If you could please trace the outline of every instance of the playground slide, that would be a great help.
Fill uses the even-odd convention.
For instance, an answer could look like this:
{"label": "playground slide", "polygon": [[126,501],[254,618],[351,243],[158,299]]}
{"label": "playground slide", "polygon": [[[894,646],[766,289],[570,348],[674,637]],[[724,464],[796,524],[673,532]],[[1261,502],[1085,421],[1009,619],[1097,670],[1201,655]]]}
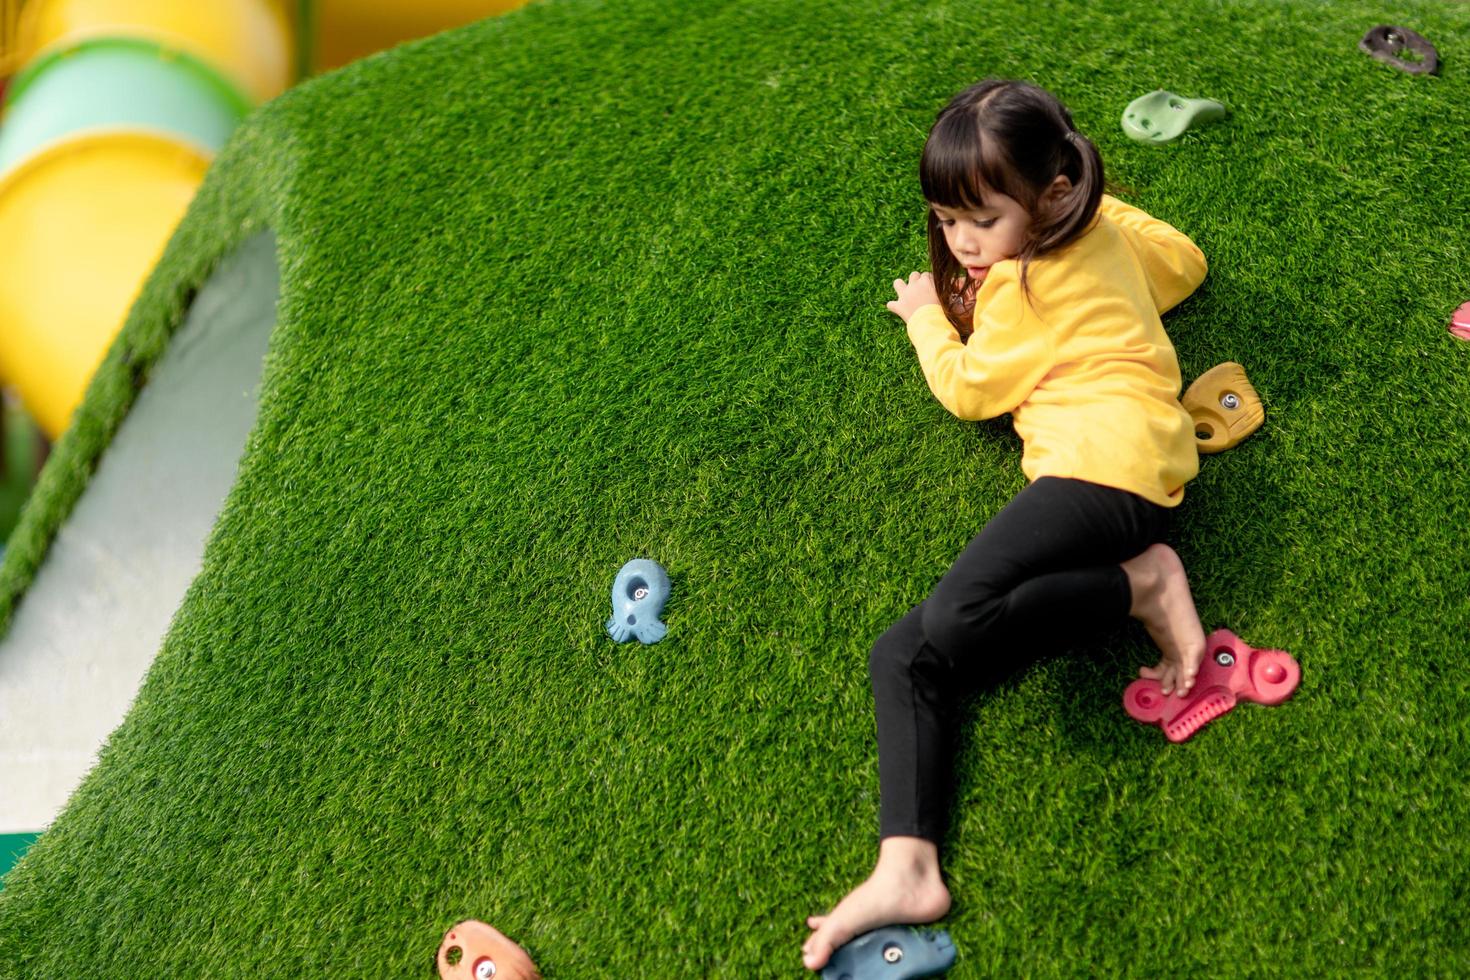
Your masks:
{"label": "playground slide", "polygon": [[[526,0],[437,0],[391,7],[348,0],[296,3],[286,0],[32,0],[23,10],[20,50],[3,52],[21,72],[0,82],[5,108],[0,134],[0,231],[10,245],[8,262],[0,265],[0,383],[12,385],[48,436],[58,438],[211,161],[245,112],[287,88],[298,70],[327,69],[399,42],[521,6]],[[0,766],[16,789],[0,804],[0,880],[62,805],[131,698],[191,577],[253,416],[255,384],[275,308],[273,247],[264,239],[250,244],[202,290],[180,335],[195,361],[161,366],[128,418],[0,645],[0,669],[11,710],[0,711]],[[324,46],[297,51],[284,8],[319,27]],[[248,391],[243,401],[220,403],[219,390]],[[172,447],[173,470],[159,465],[159,447]],[[152,502],[146,517],[128,510],[140,501]],[[221,385],[217,371],[245,372]],[[20,710],[41,706],[36,718]]]}
{"label": "playground slide", "polygon": [[100,747],[126,714],[185,593],[202,566],[204,547],[234,480],[238,462],[257,415],[259,386],[280,292],[274,236],[263,232],[223,259],[195,297],[185,319],[103,456],[0,642],[0,874],[6,865],[6,835],[12,835],[12,856],[49,825],[95,761]]}
{"label": "playground slide", "polygon": [[368,0],[316,0],[308,6],[315,25],[310,32],[311,63],[315,71],[330,70],[412,38],[419,38],[524,6],[528,0],[417,0],[411,3],[385,3]]}
{"label": "playground slide", "polygon": [[290,27],[279,3],[264,0],[31,0],[23,10],[19,31],[22,56],[31,62],[43,52],[62,51],[88,39],[125,37],[151,41],[164,50],[186,55],[216,72],[240,93],[241,99],[257,105],[283,92],[293,82],[293,42]]}
{"label": "playground slide", "polygon": [[[24,66],[9,84],[0,136],[0,234],[17,257],[0,268],[0,383],[13,387],[44,432],[59,437],[212,159],[244,113],[288,88],[298,63],[310,70],[333,68],[391,45],[522,6],[527,0],[425,0],[411,4],[384,4],[353,0],[210,0],[31,0],[21,9],[15,62]],[[292,17],[304,35],[298,58]]]}
{"label": "playground slide", "polygon": [[0,236],[13,247],[0,271],[0,380],[12,386],[43,430],[53,439],[61,434],[141,286],[193,196],[211,160],[252,105],[284,90],[290,82],[293,43],[283,14],[268,0],[216,0],[208,5],[179,0],[37,0],[23,9],[19,33],[26,64],[9,85],[0,137]]}

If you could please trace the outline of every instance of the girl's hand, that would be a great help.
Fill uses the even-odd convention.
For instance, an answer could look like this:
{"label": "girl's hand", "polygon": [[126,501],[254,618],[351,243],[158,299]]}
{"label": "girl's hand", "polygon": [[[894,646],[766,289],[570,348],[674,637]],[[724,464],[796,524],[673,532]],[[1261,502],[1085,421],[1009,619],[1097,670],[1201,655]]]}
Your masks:
{"label": "girl's hand", "polygon": [[932,275],[926,272],[913,272],[907,282],[902,279],[895,279],[893,285],[897,295],[896,299],[887,303],[887,308],[898,316],[907,324],[913,313],[922,306],[930,304],[938,304],[939,300]]}

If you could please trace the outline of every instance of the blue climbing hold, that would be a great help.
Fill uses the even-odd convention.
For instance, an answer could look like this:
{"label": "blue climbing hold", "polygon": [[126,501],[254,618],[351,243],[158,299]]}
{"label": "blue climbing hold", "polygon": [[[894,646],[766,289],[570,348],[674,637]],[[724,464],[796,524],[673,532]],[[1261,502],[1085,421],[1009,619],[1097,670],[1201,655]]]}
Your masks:
{"label": "blue climbing hold", "polygon": [[956,951],[946,931],[921,932],[910,927],[888,926],[858,936],[837,949],[821,973],[822,980],[911,980],[935,976],[949,969],[955,961]]}
{"label": "blue climbing hold", "polygon": [[612,614],[606,624],[607,632],[614,641],[621,643],[635,637],[644,644],[656,643],[666,635],[667,627],[659,619],[670,592],[670,579],[664,568],[656,562],[648,559],[634,559],[627,562],[616,575],[612,590]]}

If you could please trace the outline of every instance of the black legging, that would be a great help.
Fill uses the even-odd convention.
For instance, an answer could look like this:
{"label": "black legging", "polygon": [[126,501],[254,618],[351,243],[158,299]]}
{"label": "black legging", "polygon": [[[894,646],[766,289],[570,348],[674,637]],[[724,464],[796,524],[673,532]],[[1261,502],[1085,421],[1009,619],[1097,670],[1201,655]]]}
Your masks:
{"label": "black legging", "polygon": [[1126,491],[1074,479],[1042,477],[1021,490],[971,541],[927,599],[892,626],[874,644],[869,660],[878,726],[881,836],[915,836],[939,843],[946,827],[956,708],[959,700],[979,683],[1040,654],[1069,646],[1128,617],[1132,594],[1121,564],[1164,538],[1170,510]]}

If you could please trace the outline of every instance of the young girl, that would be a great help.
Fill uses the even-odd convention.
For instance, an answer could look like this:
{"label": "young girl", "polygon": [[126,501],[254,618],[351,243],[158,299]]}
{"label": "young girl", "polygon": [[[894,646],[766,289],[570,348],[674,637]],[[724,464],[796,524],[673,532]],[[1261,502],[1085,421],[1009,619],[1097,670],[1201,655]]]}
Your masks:
{"label": "young girl", "polygon": [[976,535],[931,593],[877,640],[868,658],[877,716],[880,793],[880,850],[875,870],[826,916],[812,916],[803,958],[808,969],[821,969],[838,945],[885,924],[930,922],[943,916],[951,903],[939,866],[938,846],[946,828],[951,757],[958,699],[1024,659],[1084,641],[1128,615],[1143,622],[1162,657],[1139,674],[1159,680],[1164,693],[1189,691],[1204,655],[1204,636],[1180,558],[1163,542],[1169,515],[1199,467],[1192,420],[1180,404],[1181,372],[1159,316],[1189,295],[1203,279],[1207,268],[1201,251],[1178,230],[1103,193],[1103,166],[1096,148],[1075,129],[1069,112],[1044,89],[1018,81],[986,81],[960,92],[937,116],[919,162],[922,190],[930,205],[928,235],[931,270],[893,281],[897,297],[886,306],[904,320],[927,382],[938,401],[961,419],[979,420],[1010,413],[1024,444],[1022,470],[1031,482]]}

